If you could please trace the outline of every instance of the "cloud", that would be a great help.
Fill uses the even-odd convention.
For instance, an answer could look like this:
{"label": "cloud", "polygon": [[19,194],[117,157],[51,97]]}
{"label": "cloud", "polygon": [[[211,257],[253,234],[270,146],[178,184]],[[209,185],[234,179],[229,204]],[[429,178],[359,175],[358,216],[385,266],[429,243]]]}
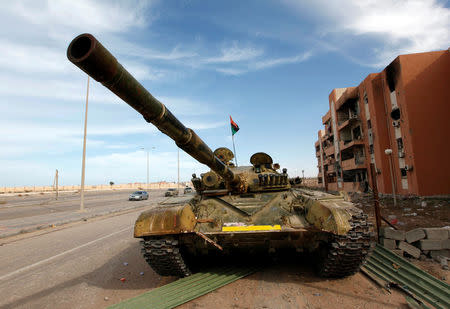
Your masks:
{"label": "cloud", "polygon": [[238,62],[250,60],[258,57],[263,54],[263,50],[250,47],[239,47],[237,42],[233,42],[230,46],[223,47],[221,50],[221,55],[217,57],[212,57],[204,59],[204,63],[221,63]]}
{"label": "cloud", "polygon": [[21,18],[27,22],[37,26],[47,26],[51,25],[56,30],[58,25],[80,32],[86,29],[91,29],[98,33],[125,32],[134,27],[144,27],[149,21],[145,14],[153,2],[145,1],[94,1],[81,0],[77,1],[63,0],[55,0],[51,1],[14,1],[2,3],[2,10]]}
{"label": "cloud", "polygon": [[[312,14],[321,24],[316,29],[317,34],[325,41],[329,38],[334,38],[338,46],[352,45],[341,38],[352,37],[359,40],[369,38],[378,43],[376,47],[371,46],[371,55],[364,55],[366,59],[365,64],[376,67],[385,66],[399,54],[421,52],[448,48],[448,43],[450,39],[450,9],[445,6],[445,1],[429,0],[411,0],[407,1],[379,0],[353,0],[349,1],[327,0],[319,0],[312,3],[308,3],[290,0],[285,0],[284,3],[290,8],[296,10],[299,15]],[[367,61],[368,56],[374,57],[372,61]],[[368,42],[364,42],[360,47],[364,47]]]}
{"label": "cloud", "polygon": [[256,63],[250,65],[251,68],[255,70],[259,70],[268,68],[276,66],[288,64],[299,63],[305,61],[311,57],[312,55],[312,51],[308,51],[301,54],[291,57],[268,59],[262,61],[254,62]]}
{"label": "cloud", "polygon": [[244,74],[250,71],[262,70],[278,66],[289,64],[300,63],[305,61],[309,59],[313,55],[312,51],[308,51],[292,57],[268,58],[250,62],[244,66],[236,67],[238,68],[230,67],[229,68],[221,67],[217,68],[216,70],[227,75],[239,75]]}

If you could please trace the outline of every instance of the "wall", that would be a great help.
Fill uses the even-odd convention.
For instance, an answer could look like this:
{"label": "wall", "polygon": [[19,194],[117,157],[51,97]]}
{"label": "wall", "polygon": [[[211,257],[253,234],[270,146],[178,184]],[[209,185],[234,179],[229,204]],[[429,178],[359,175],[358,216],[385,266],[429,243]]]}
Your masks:
{"label": "wall", "polygon": [[[113,186],[107,185],[85,185],[85,191],[106,190],[113,190],[130,189],[143,190],[147,188],[147,183],[130,183],[128,184],[114,184]],[[18,193],[41,192],[54,192],[55,188],[52,186],[25,186],[23,187],[0,187],[0,194],[11,193]],[[169,183],[163,182],[161,183],[150,183],[148,186],[149,189],[159,189],[176,188],[177,184],[175,183]],[[75,185],[73,186],[59,186],[58,189],[60,191],[80,191],[80,185]],[[190,183],[180,183],[180,188],[183,188],[186,184],[192,186]]]}

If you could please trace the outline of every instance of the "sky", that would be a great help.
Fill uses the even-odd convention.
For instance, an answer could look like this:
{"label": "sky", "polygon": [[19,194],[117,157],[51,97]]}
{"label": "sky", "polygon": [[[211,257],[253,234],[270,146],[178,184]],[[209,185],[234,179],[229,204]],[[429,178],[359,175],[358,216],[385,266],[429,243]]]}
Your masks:
{"label": "sky", "polygon": [[[66,59],[66,49],[73,38],[82,33],[92,33],[145,88],[167,106],[178,119],[191,128],[214,150],[219,147],[232,148],[229,114],[240,128],[235,138],[238,165],[248,165],[251,154],[262,151],[267,153],[292,175],[317,176],[317,166],[314,147],[318,130],[322,129],[321,118],[328,110],[328,96],[332,89],[358,85],[368,74],[380,71],[400,54],[448,49],[450,40],[450,10],[448,1],[434,0],[358,0],[206,1],[187,0],[173,1],[118,1],[57,0],[51,1],[0,1],[0,186],[52,185],[56,168],[59,172],[61,185],[80,185],[87,76]],[[177,147],[173,141],[144,120],[141,115],[92,79],[90,85],[87,133],[86,184],[146,182],[148,150],[150,181],[175,181],[177,177]],[[180,150],[180,181],[188,181],[193,173],[199,174],[209,170]]]}

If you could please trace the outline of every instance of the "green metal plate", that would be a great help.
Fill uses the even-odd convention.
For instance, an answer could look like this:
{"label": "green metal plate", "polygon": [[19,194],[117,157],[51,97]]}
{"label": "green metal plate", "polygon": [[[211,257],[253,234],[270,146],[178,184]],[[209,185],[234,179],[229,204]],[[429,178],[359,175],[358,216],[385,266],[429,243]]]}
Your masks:
{"label": "green metal plate", "polygon": [[107,307],[110,309],[132,309],[137,308],[141,309],[150,308],[154,309],[173,308],[228,284],[257,271],[258,267],[233,267],[231,268],[220,268],[197,273],[191,276],[183,278],[161,287],[154,289],[139,296],[129,299],[117,304]]}

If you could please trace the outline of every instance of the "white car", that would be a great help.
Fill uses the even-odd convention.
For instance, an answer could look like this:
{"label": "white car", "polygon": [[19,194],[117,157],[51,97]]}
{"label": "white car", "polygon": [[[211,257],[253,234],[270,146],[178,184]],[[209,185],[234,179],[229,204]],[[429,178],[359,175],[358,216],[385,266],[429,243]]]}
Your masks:
{"label": "white car", "polygon": [[129,195],[129,201],[136,200],[148,200],[149,196],[147,192],[145,191],[137,191]]}

